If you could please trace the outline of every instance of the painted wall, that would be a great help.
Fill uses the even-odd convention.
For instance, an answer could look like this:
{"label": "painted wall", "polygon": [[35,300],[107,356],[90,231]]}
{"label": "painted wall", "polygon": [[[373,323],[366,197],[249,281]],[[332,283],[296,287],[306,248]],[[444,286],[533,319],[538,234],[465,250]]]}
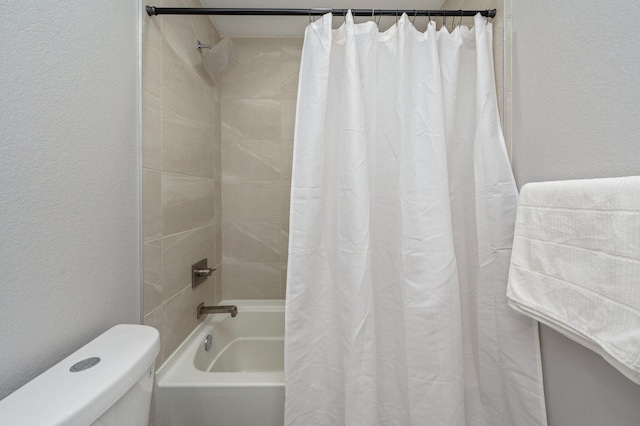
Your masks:
{"label": "painted wall", "polygon": [[283,299],[285,295],[289,214],[289,202],[296,98],[302,45],[302,38],[233,38],[238,57],[234,64],[225,71],[222,81],[222,292],[224,299]]}
{"label": "painted wall", "polygon": [[140,322],[139,218],[138,119],[138,14],[136,2],[122,0],[110,1],[23,2],[2,0],[0,10],[0,228],[0,399],[5,396],[115,324]]}
{"label": "painted wall", "polygon": [[[604,2],[592,0],[559,2],[550,0],[542,0],[535,2],[513,1],[513,165],[519,186],[534,181],[640,175],[640,51],[636,25],[640,20],[640,7],[637,2],[622,0]],[[640,417],[640,386],[627,379],[596,354],[541,325],[543,365],[549,422],[550,426],[638,425]]]}
{"label": "painted wall", "polygon": [[[214,81],[203,66],[201,54],[196,48],[196,39],[206,44],[215,44],[221,39],[207,16],[189,16],[173,15],[149,17],[144,13],[142,27],[142,100],[143,126],[142,130],[144,301],[144,323],[156,327],[161,335],[161,352],[157,361],[158,367],[198,325],[195,313],[199,303],[216,304],[221,299],[220,200],[221,191],[220,142],[220,84]],[[214,274],[194,290],[191,286],[191,265],[206,257],[209,267],[218,268]],[[164,7],[202,7],[198,0],[174,0]]]}

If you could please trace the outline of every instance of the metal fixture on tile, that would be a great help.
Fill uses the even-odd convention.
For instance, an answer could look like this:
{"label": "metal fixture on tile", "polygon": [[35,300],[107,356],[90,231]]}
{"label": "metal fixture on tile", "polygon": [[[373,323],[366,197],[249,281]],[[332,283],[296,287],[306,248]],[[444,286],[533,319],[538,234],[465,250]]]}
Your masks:
{"label": "metal fixture on tile", "polygon": [[197,41],[196,47],[201,53],[203,48],[210,49],[212,48],[212,45],[210,44],[204,44],[199,41],[201,40],[197,40]]}
{"label": "metal fixture on tile", "polygon": [[197,319],[200,320],[204,315],[224,313],[229,313],[232,317],[236,317],[238,313],[237,305],[227,305],[209,306],[205,306],[203,302],[197,306]]}
{"label": "metal fixture on tile", "polygon": [[[207,70],[214,78],[231,64],[237,56],[230,37],[225,37],[215,45],[208,44],[204,44],[197,40],[196,47],[202,55],[203,62]],[[207,53],[202,51],[203,48],[208,49]]]}
{"label": "metal fixture on tile", "polygon": [[206,280],[216,269],[214,268],[208,268],[207,262],[207,258],[206,258],[199,261],[192,265],[192,288],[196,288],[200,284]]}
{"label": "metal fixture on tile", "polygon": [[207,335],[204,341],[204,348],[206,352],[210,351],[212,344],[212,337],[211,335]]}

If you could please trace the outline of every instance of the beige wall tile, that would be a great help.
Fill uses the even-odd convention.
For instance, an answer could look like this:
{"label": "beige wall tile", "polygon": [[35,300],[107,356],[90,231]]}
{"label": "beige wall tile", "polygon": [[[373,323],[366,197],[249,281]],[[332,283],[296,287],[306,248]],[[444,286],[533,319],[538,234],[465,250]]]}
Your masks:
{"label": "beige wall tile", "polygon": [[281,232],[282,227],[279,223],[257,222],[246,222],[244,223],[222,223],[222,246],[223,250],[222,254],[223,268],[226,263],[251,262],[280,262],[281,241],[282,237]]}
{"label": "beige wall tile", "polygon": [[238,59],[270,58],[279,59],[281,55],[281,38],[250,38],[234,38],[233,41],[234,46]]}
{"label": "beige wall tile", "polygon": [[281,298],[281,270],[280,263],[225,263],[223,267],[222,275],[224,282],[223,294],[222,295],[224,299],[277,299]]}
{"label": "beige wall tile", "polygon": [[[219,205],[213,205],[221,196],[220,182],[214,182],[213,178],[221,176],[220,157],[220,91],[203,67],[200,54],[195,47],[196,39],[215,45],[220,39],[207,16],[170,16],[164,17],[143,18],[143,151],[144,257],[144,285],[145,323],[160,329],[162,348],[156,366],[163,362],[196,325],[195,308],[202,300],[210,304],[221,297],[221,269],[195,290],[190,287],[190,265],[204,256],[210,258],[210,262],[216,262],[214,248],[216,244],[215,221],[220,221],[221,215],[214,216]],[[172,0],[167,4],[163,6],[190,7],[202,7],[198,0]],[[164,239],[151,240],[165,235]]]}
{"label": "beige wall tile", "polygon": [[163,298],[161,278],[161,274],[162,270],[161,265],[162,243],[162,239],[157,239],[143,244],[143,307],[144,315],[146,315],[161,305]]}
{"label": "beige wall tile", "polygon": [[280,147],[280,180],[290,182],[292,173],[293,147],[293,140],[282,140]]}
{"label": "beige wall tile", "polygon": [[227,180],[250,181],[267,181],[280,180],[281,173],[280,168],[281,158],[280,141],[251,141],[237,139],[233,140],[224,140],[222,143],[222,155],[224,158],[222,165],[222,179]]}
{"label": "beige wall tile", "polygon": [[282,222],[288,229],[289,223],[290,204],[291,190],[291,182],[281,182],[281,212]]}
{"label": "beige wall tile", "polygon": [[220,267],[214,272],[215,280],[215,298],[213,303],[215,304],[219,304],[223,299],[222,291],[223,287],[222,272],[222,265],[220,265]]}
{"label": "beige wall tile", "polygon": [[214,197],[215,185],[214,180],[173,174],[162,172],[162,234],[165,236],[212,224],[214,223]]}
{"label": "beige wall tile", "polygon": [[221,98],[221,90],[222,92],[221,86],[224,84],[216,84],[214,87],[214,98],[215,102],[214,121],[214,125],[215,129],[216,137],[221,138],[222,134],[221,133],[222,126],[221,121],[221,113],[222,109]]}
{"label": "beige wall tile", "polygon": [[142,73],[142,88],[143,94],[148,96],[158,101],[161,101],[162,55],[162,39],[159,33],[154,30],[148,25],[143,25]]}
{"label": "beige wall tile", "polygon": [[218,224],[222,222],[222,185],[221,181],[217,180],[214,183],[215,192],[214,195],[214,222]]}
{"label": "beige wall tile", "polygon": [[304,40],[303,36],[298,38],[281,38],[281,57],[283,62],[291,60],[297,61],[301,61],[303,42],[304,44]]}
{"label": "beige wall tile", "polygon": [[215,111],[215,102],[213,94],[213,82],[201,64],[194,63],[191,54],[185,54],[183,46],[175,46],[170,43],[167,38],[163,36],[162,51],[162,101],[163,105],[191,121],[208,129],[210,133],[214,134],[213,124]]}
{"label": "beige wall tile", "polygon": [[288,224],[281,224],[281,245],[280,249],[281,257],[281,261],[286,263],[288,259],[288,254],[289,232],[289,228]]}
{"label": "beige wall tile", "polygon": [[286,99],[295,100],[297,97],[297,93],[299,77],[300,64],[300,60],[288,60],[282,62],[280,68],[282,92],[282,99]]}
{"label": "beige wall tile", "polygon": [[281,138],[285,140],[293,140],[294,138],[295,119],[296,107],[296,100],[283,100],[281,103]]}
{"label": "beige wall tile", "polygon": [[277,140],[281,138],[280,128],[281,122],[280,101],[272,100],[242,99],[225,99],[223,103],[222,118],[222,140],[236,139],[255,140]]}
{"label": "beige wall tile", "polygon": [[162,115],[162,170],[190,175],[205,177],[214,179],[214,167],[215,137],[204,127],[199,126],[187,120],[170,110],[163,108]]}
{"label": "beige wall tile", "polygon": [[217,283],[216,281],[215,270],[211,277],[208,278],[209,284],[205,287],[205,291],[202,296],[203,298],[201,302],[205,304],[205,306],[211,306],[217,304],[215,297],[216,293],[216,289]]}
{"label": "beige wall tile", "polygon": [[200,286],[195,289],[187,287],[170,299],[164,304],[165,308],[165,318],[163,322],[162,342],[163,350],[168,357],[184,340],[195,328],[199,323],[196,317],[196,309],[199,303],[204,302],[206,293],[206,287]]}
{"label": "beige wall tile", "polygon": [[148,96],[143,95],[142,102],[142,167],[160,170],[161,166],[161,144],[162,140],[161,125],[161,107],[160,103]]}
{"label": "beige wall tile", "polygon": [[280,73],[280,60],[279,53],[277,57],[267,55],[250,58],[239,58],[230,66],[224,77],[222,88],[222,98],[265,99],[280,99],[282,95]]}
{"label": "beige wall tile", "polygon": [[[213,225],[184,232],[163,238],[162,253],[162,279],[163,301],[167,300],[185,288],[191,286],[191,265],[207,257],[209,267],[215,267],[214,241],[214,226]],[[213,281],[210,276],[201,286],[213,286]]]}
{"label": "beige wall tile", "polygon": [[220,138],[216,136],[214,140],[214,180],[222,180],[222,143]]}
{"label": "beige wall tile", "polygon": [[147,325],[156,328],[160,334],[161,346],[160,351],[156,359],[156,370],[163,364],[166,359],[167,355],[164,349],[164,322],[166,317],[165,312],[166,304],[163,304],[148,314],[144,316],[144,325]]}
{"label": "beige wall tile", "polygon": [[298,77],[300,73],[300,61],[302,57],[302,44],[304,40],[303,38],[286,38],[282,40],[281,48],[282,54],[282,62],[280,68],[281,77],[280,82],[282,85],[282,99],[290,99],[295,101],[298,93]]}
{"label": "beige wall tile", "polygon": [[507,16],[505,26],[506,35],[505,46],[505,83],[506,87],[505,90],[508,94],[512,92],[512,36],[511,38],[512,30],[512,20],[511,16]]}
{"label": "beige wall tile", "polygon": [[214,228],[214,258],[213,265],[217,268],[221,267],[222,261],[222,229],[221,224],[217,223]]}
{"label": "beige wall tile", "polygon": [[[295,103],[303,39],[245,39],[234,39],[239,59],[234,68],[223,77],[222,124],[222,218],[223,298],[282,298],[286,276],[286,261],[290,182],[295,114]],[[275,89],[274,81],[260,74],[273,64],[278,66],[269,75],[279,78],[280,94]]]}
{"label": "beige wall tile", "polygon": [[222,222],[278,221],[281,221],[281,184],[279,181],[271,182],[251,182],[245,181],[241,182],[225,181],[222,184]]}
{"label": "beige wall tile", "polygon": [[[172,15],[163,21],[163,37],[167,43],[171,46],[174,52],[178,53],[182,61],[186,65],[201,78],[206,85],[213,86],[213,80],[205,68],[201,53],[196,47],[198,39],[204,44],[216,44],[219,38],[213,27],[209,18],[205,16],[185,15]],[[202,7],[200,6],[183,6],[186,7]]]}
{"label": "beige wall tile", "polygon": [[[218,44],[222,39],[218,32],[214,28],[212,22],[208,16],[193,16],[194,22],[195,32],[198,38],[204,43],[214,45]],[[194,7],[201,7],[201,1],[195,1],[199,5]]]}
{"label": "beige wall tile", "polygon": [[[146,5],[143,1],[141,14],[143,18],[143,37],[146,33],[146,31],[150,29],[154,31],[159,34],[161,34],[161,30],[162,28],[161,24],[162,20],[160,16],[149,16],[146,11]],[[145,30],[144,26],[149,28]]]}
{"label": "beige wall tile", "polygon": [[[190,55],[196,60],[199,53],[195,48],[195,38],[206,44],[215,44],[221,39],[215,30],[211,21],[207,16],[187,15],[171,15],[165,20],[163,30],[165,34],[170,35],[173,41],[179,44]],[[164,0],[163,7],[202,7],[202,4],[197,0]]]}
{"label": "beige wall tile", "polygon": [[161,173],[155,170],[143,169],[143,240],[148,241],[162,237],[162,222],[161,199]]}

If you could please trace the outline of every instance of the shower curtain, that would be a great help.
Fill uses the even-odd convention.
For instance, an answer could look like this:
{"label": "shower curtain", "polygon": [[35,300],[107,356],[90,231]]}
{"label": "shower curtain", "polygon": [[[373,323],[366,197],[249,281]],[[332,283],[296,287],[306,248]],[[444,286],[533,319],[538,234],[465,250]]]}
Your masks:
{"label": "shower curtain", "polygon": [[509,426],[546,424],[536,323],[508,309],[505,294],[516,207],[517,194],[500,127],[493,72],[491,24],[478,15],[473,29],[458,27],[450,33],[431,22],[425,34],[416,30],[405,15],[384,34],[371,22],[355,25],[349,12],[341,28],[332,32],[330,13],[306,28],[300,75],[293,163],[285,337],[285,425],[466,425]]}

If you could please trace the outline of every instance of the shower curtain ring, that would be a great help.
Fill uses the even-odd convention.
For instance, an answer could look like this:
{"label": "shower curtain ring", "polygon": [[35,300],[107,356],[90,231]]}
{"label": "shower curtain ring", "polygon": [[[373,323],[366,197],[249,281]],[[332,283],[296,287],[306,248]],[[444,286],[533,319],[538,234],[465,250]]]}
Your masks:
{"label": "shower curtain ring", "polygon": [[395,17],[396,19],[396,24],[397,24],[399,19],[398,16],[398,9],[396,9]]}
{"label": "shower curtain ring", "polygon": [[431,24],[431,19],[430,10],[427,10],[427,12],[429,20],[428,24]]}
{"label": "shower curtain ring", "polygon": [[414,13],[412,23],[413,26],[415,26],[415,22],[417,14],[417,10],[415,9],[414,8]]}
{"label": "shower curtain ring", "polygon": [[379,25],[381,18],[381,14],[380,11],[376,17],[374,17],[374,23],[377,25]]}

